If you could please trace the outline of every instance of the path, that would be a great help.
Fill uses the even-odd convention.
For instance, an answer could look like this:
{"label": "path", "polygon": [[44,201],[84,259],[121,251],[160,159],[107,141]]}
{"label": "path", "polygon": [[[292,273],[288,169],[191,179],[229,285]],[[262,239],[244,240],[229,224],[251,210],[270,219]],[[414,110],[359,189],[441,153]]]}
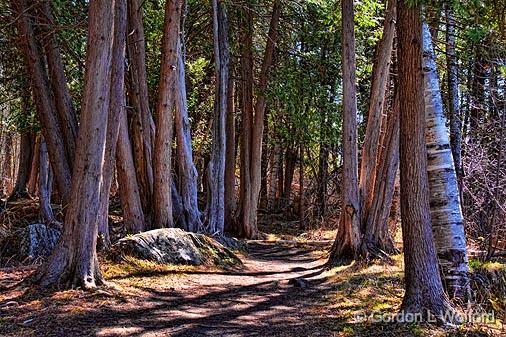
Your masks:
{"label": "path", "polygon": [[[95,308],[97,300],[93,300],[92,311],[85,304],[82,312],[70,313],[59,307],[60,312],[49,311],[44,317],[37,317],[38,324],[32,324],[33,336],[49,335],[54,336],[184,336],[192,337],[209,336],[225,336],[229,337],[244,336],[332,336],[330,331],[320,331],[324,325],[312,310],[312,306],[322,302],[318,279],[325,261],[306,248],[255,242],[250,244],[250,254],[245,260],[245,269],[239,272],[192,272],[177,276],[167,285],[159,284],[154,277],[153,283],[143,288],[144,295],[124,303],[107,303]],[[300,282],[295,280],[312,278],[312,282]]]}

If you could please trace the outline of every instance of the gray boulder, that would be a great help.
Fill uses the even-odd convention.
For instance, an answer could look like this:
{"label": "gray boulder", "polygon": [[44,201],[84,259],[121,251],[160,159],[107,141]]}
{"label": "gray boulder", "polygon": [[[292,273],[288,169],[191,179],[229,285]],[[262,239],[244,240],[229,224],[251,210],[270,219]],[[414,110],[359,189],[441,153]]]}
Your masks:
{"label": "gray boulder", "polygon": [[115,259],[125,256],[132,256],[141,259],[156,262],[162,264],[187,265],[214,265],[222,267],[231,267],[238,266],[242,264],[241,260],[230,250],[212,238],[202,234],[186,232],[178,228],[163,228],[149,231],[129,236],[120,240],[111,247],[111,256]]}

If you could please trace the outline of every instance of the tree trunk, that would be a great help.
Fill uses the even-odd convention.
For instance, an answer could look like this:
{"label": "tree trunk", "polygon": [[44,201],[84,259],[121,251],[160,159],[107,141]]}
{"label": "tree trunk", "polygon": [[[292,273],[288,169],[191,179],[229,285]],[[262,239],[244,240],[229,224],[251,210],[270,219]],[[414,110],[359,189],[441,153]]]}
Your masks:
{"label": "tree trunk", "polygon": [[[33,153],[29,179],[27,185],[28,193],[35,196],[37,188],[39,171],[40,159],[40,144],[42,136],[37,135],[35,138],[35,143]],[[47,152],[47,146],[46,149]]]}
{"label": "tree trunk", "polygon": [[27,185],[30,175],[30,170],[32,165],[33,151],[34,147],[32,134],[28,132],[22,132],[20,138],[21,138],[20,145],[20,153],[18,163],[18,168],[16,181],[13,192],[9,197],[9,201],[13,201],[22,198],[28,197],[28,192]]}
{"label": "tree trunk", "polygon": [[129,138],[127,117],[125,113],[119,115],[119,131],[116,158],[116,165],[117,169],[121,204],[123,213],[123,222],[128,233],[137,233],[145,230],[145,220],[140,195],[134,163],[131,146]]}
{"label": "tree trunk", "polygon": [[399,164],[399,106],[398,89],[394,99],[393,107],[387,118],[385,135],[381,144],[382,148],[378,154],[379,161],[376,176],[376,182],[374,186],[374,195],[366,221],[364,235],[365,237],[364,242],[367,246],[366,250],[376,256],[396,253],[397,249],[389,232],[389,218],[395,187],[395,182]]}
{"label": "tree trunk", "polygon": [[162,58],[160,72],[159,94],[156,117],[156,130],[154,160],[153,164],[154,174],[154,188],[153,192],[154,210],[154,226],[157,228],[173,227],[172,200],[171,192],[172,178],[171,163],[172,157],[173,125],[173,110],[175,106],[175,102],[178,78],[178,44],[182,4],[182,0],[170,0],[166,2],[165,13],[164,33],[162,45]]}
{"label": "tree trunk", "polygon": [[38,192],[39,198],[39,209],[40,219],[41,223],[48,225],[53,225],[57,223],[56,219],[55,219],[51,205],[52,183],[52,173],[51,168],[49,162],[46,144],[44,139],[41,135],[40,140],[39,153],[35,153],[39,158],[39,188]]}
{"label": "tree trunk", "polygon": [[264,121],[266,100],[265,91],[269,82],[269,77],[270,71],[274,57],[274,52],[278,36],[278,25],[281,14],[281,2],[278,0],[274,0],[268,36],[258,82],[257,101],[256,99],[254,121],[252,120],[249,171],[250,175],[249,204],[250,210],[243,210],[243,213],[249,215],[249,217],[242,216],[242,232],[246,238],[254,238],[258,236],[257,221],[257,214],[262,174],[262,146],[264,127]]}
{"label": "tree trunk", "polygon": [[383,108],[385,104],[392,51],[395,32],[396,10],[396,0],[389,0],[383,30],[383,36],[377,46],[374,65],[372,83],[367,120],[367,127],[361,153],[362,155],[360,169],[360,181],[361,219],[362,229],[365,226],[373,199],[376,195],[374,193],[376,181],[377,166],[380,160],[379,154],[380,150],[380,134],[383,116]]}
{"label": "tree trunk", "polygon": [[13,143],[12,136],[11,132],[7,131],[4,136],[3,143],[4,150],[3,152],[4,156],[4,160],[2,164],[2,168],[3,174],[2,178],[3,186],[3,195],[10,195],[13,189],[12,160],[12,149]]}
{"label": "tree trunk", "polygon": [[89,6],[88,43],[86,57],[86,69],[82,108],[81,113],[81,124],[78,137],[73,178],[70,201],[66,212],[64,229],[61,238],[47,262],[38,269],[35,275],[35,281],[43,286],[52,286],[61,285],[93,288],[104,282],[99,268],[96,250],[97,235],[98,231],[97,224],[100,205],[100,193],[102,182],[103,166],[110,95],[111,71],[111,61],[113,34],[114,2],[105,0],[91,0]]}
{"label": "tree trunk", "polygon": [[40,26],[42,30],[47,36],[45,48],[47,63],[49,74],[50,84],[53,92],[56,105],[56,110],[62,132],[63,139],[66,146],[67,156],[70,163],[73,163],[75,151],[78,127],[78,123],[71,97],[67,84],[68,82],[64,70],[59,47],[56,36],[54,26],[51,10],[50,1],[43,1],[41,5]]}
{"label": "tree trunk", "polygon": [[176,95],[175,124],[176,130],[177,153],[179,191],[181,192],[181,200],[185,222],[188,226],[185,230],[192,232],[196,232],[202,229],[201,215],[198,206],[198,191],[197,187],[198,179],[198,174],[193,161],[192,144],[190,126],[188,114],[185,78],[185,67],[183,55],[183,50],[181,44],[181,39],[178,42],[178,77]]}
{"label": "tree trunk", "polygon": [[428,172],[430,195],[430,207],[434,240],[442,274],[450,297],[465,299],[469,290],[467,256],[467,250],[457,177],[451,150],[450,142],[446,126],[446,122],[436,66],[435,57],[428,25],[423,24],[423,61],[425,92],[425,110],[427,127],[426,132],[426,140],[428,159]]}
{"label": "tree trunk", "polygon": [[257,235],[256,228],[243,225],[249,224],[250,214],[252,210],[250,170],[251,168],[251,132],[253,125],[253,84],[254,80],[253,69],[253,16],[252,9],[245,5],[244,11],[240,17],[241,23],[241,27],[239,40],[242,41],[241,46],[241,69],[242,81],[241,88],[242,120],[240,152],[240,214],[240,221],[241,225],[238,229],[238,235],[246,237],[254,237]]}
{"label": "tree trunk", "polygon": [[355,43],[353,0],[342,0],[343,34],[342,52],[343,82],[343,132],[342,136],[343,152],[342,202],[340,221],[336,239],[332,248],[329,263],[333,264],[337,262],[341,259],[356,259],[361,256],[360,247],[360,218],[361,220],[358,179],[357,121],[356,78]]}
{"label": "tree trunk", "polygon": [[55,115],[56,107],[49,85],[48,79],[40,50],[35,39],[31,17],[30,8],[25,0],[13,1],[13,10],[19,18],[16,22],[19,35],[22,37],[21,42],[25,64],[31,79],[32,89],[36,104],[36,108],[42,125],[42,132],[46,140],[49,155],[59,191],[64,205],[68,204],[71,184],[71,169],[67,157],[67,153],[66,146],[62,137],[62,131],[57,116]]}
{"label": "tree trunk", "polygon": [[226,119],[229,90],[228,86],[229,82],[229,64],[228,23],[225,5],[222,0],[213,0],[213,28],[216,82],[216,87],[215,104],[213,122],[213,137],[211,157],[209,164],[208,171],[211,178],[209,181],[209,203],[208,207],[206,231],[211,234],[218,233],[222,235],[224,231],[225,211],[224,191],[225,183],[226,129]]}
{"label": "tree trunk", "polygon": [[108,224],[109,204],[111,185],[113,178],[113,173],[119,130],[119,117],[126,114],[125,80],[125,58],[127,10],[127,0],[115,0],[114,35],[112,54],[111,84],[110,103],[108,114],[108,119],[103,171],[103,181],[101,186],[100,207],[98,218],[98,229],[102,242],[102,246],[106,248],[110,246],[109,228]]}
{"label": "tree trunk", "polygon": [[423,94],[422,54],[422,30],[420,5],[413,7],[408,5],[405,1],[398,1],[399,72],[398,76],[400,108],[400,159],[401,181],[401,208],[406,290],[401,308],[405,312],[425,315],[430,312],[436,315],[443,315],[448,305],[440,276],[432,232],[428,198],[427,159],[425,143],[425,121]]}
{"label": "tree trunk", "polygon": [[236,159],[235,116],[234,93],[234,81],[233,76],[229,76],[229,90],[227,107],[226,126],[226,145],[225,178],[224,194],[225,210],[225,230],[229,232],[235,232],[235,224],[234,215],[236,208],[235,181],[236,181]]}
{"label": "tree trunk", "polygon": [[291,145],[286,151],[285,161],[284,184],[283,182],[284,187],[282,197],[281,208],[286,211],[288,210],[291,202],[292,187],[295,170],[296,166],[297,158],[297,154]]}
{"label": "tree trunk", "polygon": [[127,49],[130,65],[129,69],[130,73],[130,92],[129,96],[132,102],[134,108],[132,128],[133,151],[138,184],[144,213],[149,218],[152,212],[153,198],[153,146],[155,129],[153,119],[150,110],[147,83],[145,52],[145,41],[143,23],[142,5],[143,1],[139,0],[128,1],[128,30]]}
{"label": "tree trunk", "polygon": [[462,197],[462,182],[463,178],[462,157],[462,138],[461,129],[462,123],[459,108],[458,81],[458,65],[455,47],[456,43],[455,20],[450,2],[446,9],[446,50],[447,72],[448,98],[448,110],[450,118],[450,140],[459,189]]}
{"label": "tree trunk", "polygon": [[270,189],[269,193],[268,204],[267,206],[268,210],[273,210],[279,206],[278,200],[280,196],[281,190],[278,182],[282,174],[283,166],[282,162],[283,158],[282,153],[282,149],[280,144],[276,142],[273,149],[273,158],[271,168],[271,173],[269,181],[269,185]]}

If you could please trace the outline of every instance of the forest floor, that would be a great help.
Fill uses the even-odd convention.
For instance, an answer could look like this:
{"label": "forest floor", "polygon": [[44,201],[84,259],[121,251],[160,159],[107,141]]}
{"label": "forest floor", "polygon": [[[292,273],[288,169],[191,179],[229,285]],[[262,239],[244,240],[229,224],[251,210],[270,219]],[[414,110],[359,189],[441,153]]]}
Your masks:
{"label": "forest floor", "polygon": [[[365,266],[353,264],[326,270],[324,265],[329,242],[302,240],[277,240],[249,242],[249,254],[242,256],[244,268],[229,271],[191,267],[166,267],[133,260],[119,265],[103,260],[102,269],[110,287],[92,292],[77,290],[49,292],[26,288],[14,288],[0,293],[0,336],[228,336],[396,336],[506,336],[506,330],[501,330],[500,323],[483,325],[467,325],[451,329],[444,329],[429,325],[413,325],[375,322],[360,318],[375,312],[393,313],[397,311],[403,296],[402,271],[402,257],[395,256],[393,265],[373,264]],[[29,275],[34,267],[0,270],[0,286],[7,286]]]}

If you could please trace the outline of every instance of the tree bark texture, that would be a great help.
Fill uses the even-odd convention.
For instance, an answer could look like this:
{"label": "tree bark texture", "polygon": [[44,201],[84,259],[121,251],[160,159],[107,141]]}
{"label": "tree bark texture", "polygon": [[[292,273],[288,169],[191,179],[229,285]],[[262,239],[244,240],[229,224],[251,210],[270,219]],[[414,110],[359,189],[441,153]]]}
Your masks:
{"label": "tree bark texture", "polygon": [[61,238],[47,262],[38,269],[35,275],[35,279],[41,286],[65,285],[70,286],[81,286],[85,288],[92,288],[103,283],[96,252],[96,247],[98,230],[97,223],[100,205],[100,192],[103,179],[103,167],[110,96],[111,70],[111,59],[113,40],[114,1],[104,0],[91,0],[89,6],[88,41],[86,56],[86,64],[85,81],[81,114],[81,124],[78,137],[70,201],[66,212],[64,229]]}
{"label": "tree bark texture", "polygon": [[354,22],[354,9],[353,0],[342,0],[343,34],[342,50],[343,84],[343,132],[342,136],[343,152],[342,202],[341,216],[336,239],[332,248],[329,262],[334,263],[340,259],[356,259],[360,257],[360,218],[361,220],[358,179],[357,121],[356,76],[355,41]]}
{"label": "tree bark texture", "polygon": [[[246,120],[251,123],[243,128],[243,133],[247,126],[251,131],[247,133],[245,140],[249,139],[248,152],[243,155],[249,155],[249,160],[247,160],[249,167],[247,170],[249,174],[244,178],[249,180],[244,187],[242,206],[242,225],[241,234],[248,238],[254,238],[258,235],[257,222],[257,214],[261,184],[261,172],[262,148],[266,102],[265,92],[267,88],[270,71],[273,61],[274,53],[278,35],[277,29],[282,9],[281,4],[279,0],[275,0],[273,6],[266,47],[259,76],[257,99],[253,116],[253,109],[242,111],[245,115],[248,111],[251,113]],[[243,97],[249,103],[252,98]],[[251,81],[253,75],[246,74]],[[248,89],[243,95],[251,94]],[[252,33],[252,29],[246,33],[248,34]],[[246,55],[248,59],[250,55]]]}
{"label": "tree bark texture", "polygon": [[33,13],[26,0],[13,1],[13,10],[19,18],[16,22],[18,32],[21,37],[21,42],[25,64],[31,79],[32,90],[35,100],[37,112],[42,125],[42,131],[47,143],[48,151],[58,188],[65,206],[69,200],[71,181],[71,168],[67,156],[68,152],[64,140],[61,136],[63,133],[58,118],[55,113],[57,111],[52,92],[51,92],[48,78],[42,56],[38,45],[35,38],[33,26],[31,19]]}
{"label": "tree bark texture", "polygon": [[172,178],[172,151],[173,131],[174,125],[173,121],[178,78],[178,44],[182,4],[181,0],[170,0],[166,2],[165,13],[164,33],[162,43],[162,58],[160,72],[159,93],[156,117],[156,125],[155,148],[153,165],[154,173],[153,205],[154,209],[154,226],[157,228],[173,227],[172,200],[171,192]]}
{"label": "tree bark texture", "polygon": [[462,158],[462,139],[461,128],[462,124],[459,106],[458,81],[458,66],[456,52],[456,43],[455,20],[451,4],[448,4],[445,12],[446,18],[446,51],[448,98],[448,111],[450,118],[450,140],[457,179],[461,196],[462,194],[462,181],[463,177]]}
{"label": "tree bark texture", "polygon": [[458,183],[446,122],[436,66],[436,61],[428,25],[424,22],[423,29],[423,63],[425,92],[426,136],[426,141],[428,160],[428,173],[430,196],[430,208],[432,220],[432,226],[435,244],[441,270],[450,297],[464,299],[468,294],[469,286],[468,277],[467,250]]}
{"label": "tree bark texture", "polygon": [[199,232],[202,228],[201,214],[198,207],[198,173],[194,164],[193,158],[191,133],[188,113],[185,76],[185,68],[181,38],[178,41],[178,74],[176,94],[175,124],[176,132],[178,175],[179,190],[181,194],[182,211],[187,227],[185,230],[192,232]]}
{"label": "tree bark texture", "polygon": [[419,6],[411,7],[404,1],[398,1],[399,71],[400,131],[401,208],[406,290],[401,309],[410,313],[419,313],[426,314],[430,312],[437,315],[443,314],[447,304],[439,272],[436,252],[431,227],[431,220],[429,206],[429,193],[427,173],[427,153],[425,143],[425,119],[423,95],[422,54],[422,34],[421,11]]}
{"label": "tree bark texture", "polygon": [[43,1],[40,6],[41,10],[40,18],[42,31],[46,34],[47,38],[44,44],[45,49],[50,82],[57,110],[56,109],[62,132],[62,136],[66,145],[67,159],[72,164],[75,152],[78,127],[78,122],[67,83],[68,83],[64,70],[57,38],[55,33],[50,1]]}
{"label": "tree bark texture", "polygon": [[362,226],[366,225],[369,210],[375,196],[374,192],[376,180],[377,167],[379,160],[381,129],[383,117],[383,108],[385,104],[387,88],[389,81],[389,75],[394,36],[395,34],[396,8],[396,0],[389,0],[384,23],[382,39],[377,44],[374,64],[371,90],[367,120],[367,127],[361,153],[360,176],[359,182],[360,191]]}
{"label": "tree bark texture", "polygon": [[225,5],[222,0],[213,0],[213,28],[216,82],[216,90],[213,123],[213,137],[211,157],[208,168],[209,176],[209,204],[207,208],[207,218],[206,231],[211,234],[223,234],[225,222],[225,197],[224,193],[225,185],[226,134],[226,119],[229,90],[228,86],[229,82],[229,70],[230,58],[228,38],[228,22]]}
{"label": "tree bark texture", "polygon": [[101,186],[100,207],[98,219],[98,229],[101,236],[103,247],[110,247],[110,242],[108,221],[109,207],[109,201],[118,139],[119,129],[119,121],[120,115],[126,115],[125,78],[125,57],[127,12],[127,0],[115,0],[114,33],[114,39],[112,53],[111,83],[110,104],[109,108],[103,171],[103,181]]}
{"label": "tree bark texture", "polygon": [[130,64],[129,70],[130,74],[130,93],[129,97],[134,108],[133,117],[132,130],[131,134],[133,143],[133,150],[135,166],[142,204],[145,215],[149,217],[152,213],[153,195],[153,150],[155,134],[155,128],[153,118],[149,106],[149,100],[147,84],[145,40],[143,23],[142,4],[143,0],[132,0],[128,2],[128,28],[127,51]]}

